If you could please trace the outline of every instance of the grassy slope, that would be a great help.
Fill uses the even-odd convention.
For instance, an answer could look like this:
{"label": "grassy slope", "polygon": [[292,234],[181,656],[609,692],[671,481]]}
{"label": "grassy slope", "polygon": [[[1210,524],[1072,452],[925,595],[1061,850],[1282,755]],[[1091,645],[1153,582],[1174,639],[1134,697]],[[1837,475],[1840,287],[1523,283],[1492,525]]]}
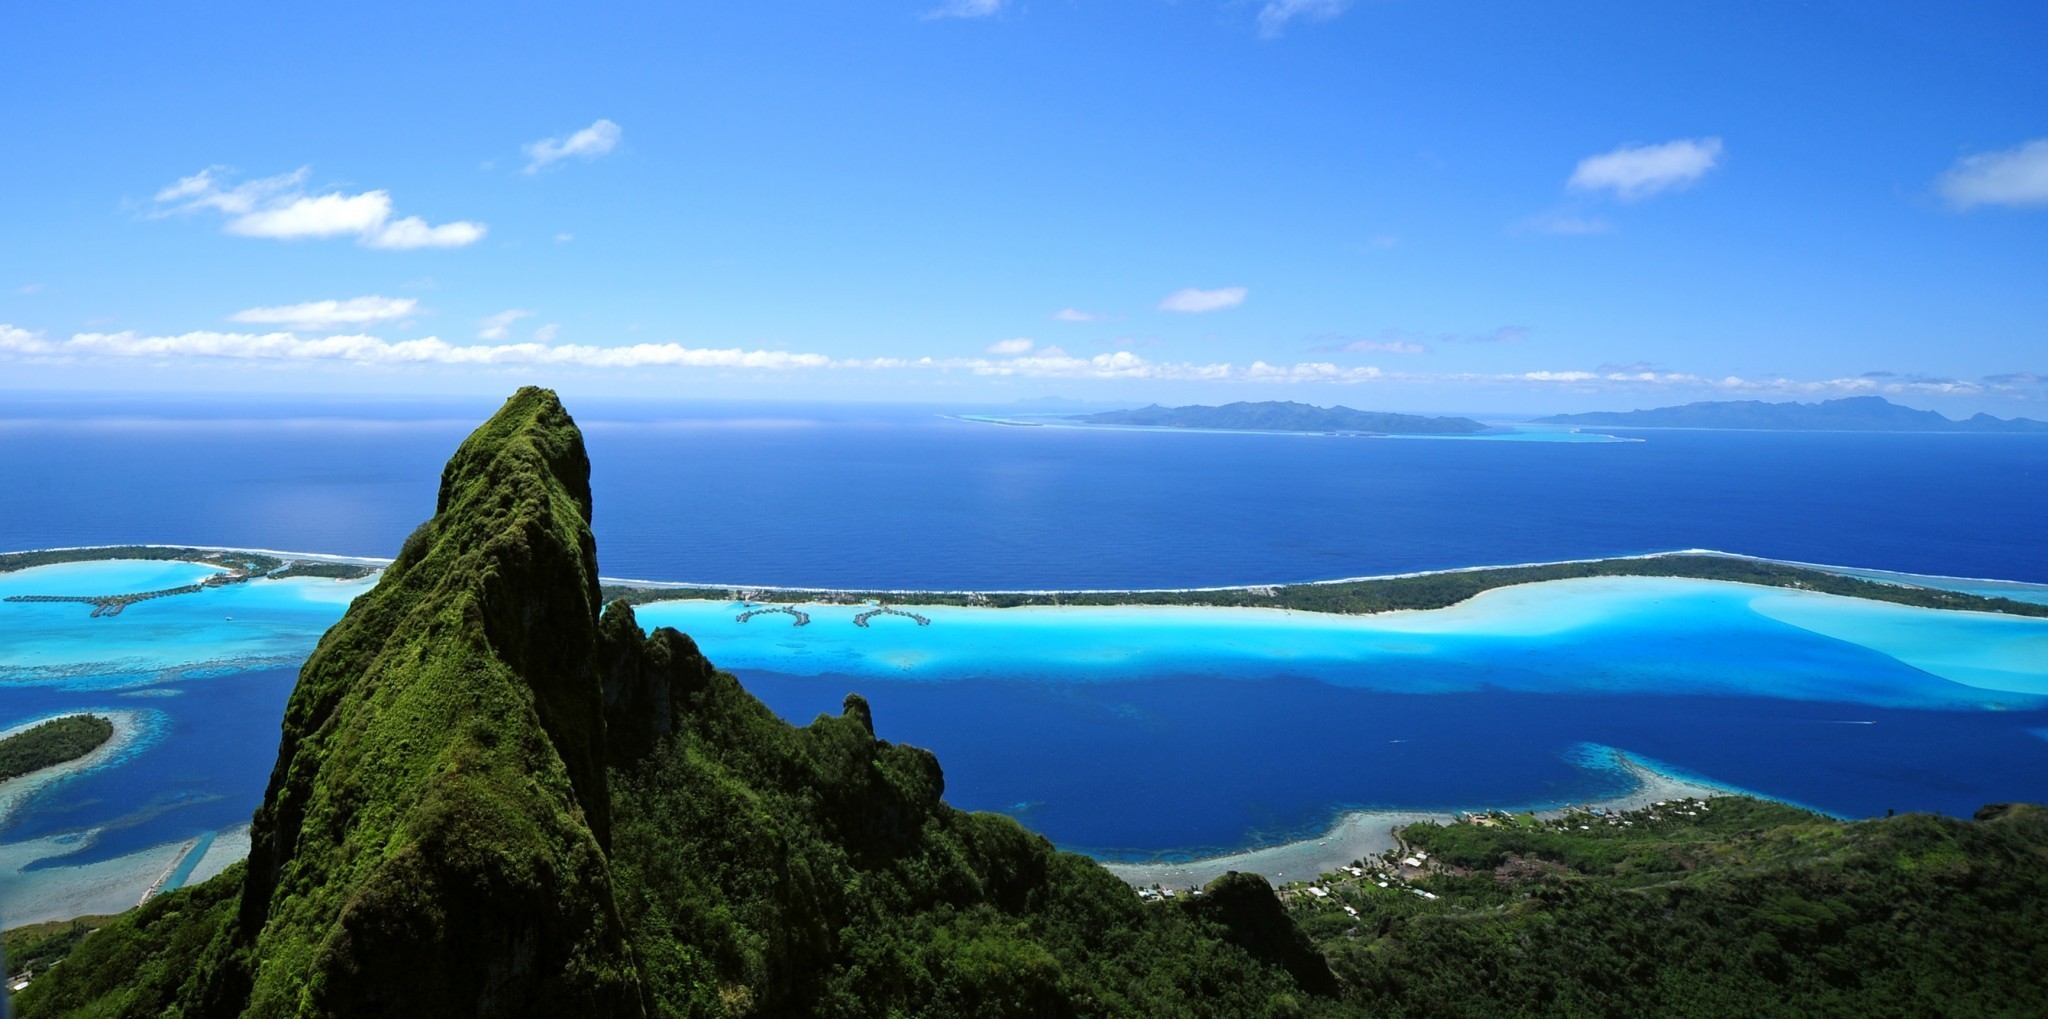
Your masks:
{"label": "grassy slope", "polygon": [[[1918,814],[1846,824],[1780,805],[1727,797],[1696,819],[1674,817],[1626,831],[1593,824],[1591,831],[1417,826],[1404,831],[1410,845],[1432,851],[1448,870],[1416,882],[1441,896],[1435,902],[1365,883],[1340,884],[1331,900],[1295,899],[1293,913],[1326,949],[1353,1008],[1409,1014],[1912,1015],[2023,1014],[2048,996],[2048,812],[2038,807],[1988,808],[1979,822]],[[1356,920],[1340,912],[1346,902],[1361,910]]]}
{"label": "grassy slope", "polygon": [[1004,816],[958,812],[941,802],[942,774],[930,752],[874,739],[865,702],[849,696],[846,711],[797,729],[780,721],[727,674],[717,674],[684,701],[682,729],[645,761],[615,777],[615,864],[633,937],[661,1013],[667,1015],[1247,1015],[1290,1012],[1308,998],[1286,967],[1299,964],[1311,988],[1329,984],[1320,959],[1298,939],[1262,878],[1242,896],[1254,914],[1261,899],[1281,930],[1264,930],[1239,914],[1141,906],[1128,887],[1085,857],[1061,852]]}

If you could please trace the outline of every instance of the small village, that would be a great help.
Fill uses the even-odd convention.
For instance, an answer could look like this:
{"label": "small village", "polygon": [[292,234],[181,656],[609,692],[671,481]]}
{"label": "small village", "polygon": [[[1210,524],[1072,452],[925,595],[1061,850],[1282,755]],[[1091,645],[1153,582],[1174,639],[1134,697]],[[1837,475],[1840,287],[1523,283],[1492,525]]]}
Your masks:
{"label": "small village", "polygon": [[[1369,859],[1360,859],[1311,880],[1283,883],[1275,892],[1288,908],[1339,911],[1357,919],[1366,896],[1408,894],[1425,901],[1438,901],[1442,896],[1422,885],[1432,877],[1444,875],[1464,876],[1470,873],[1434,859],[1429,851],[1410,844],[1396,828],[1394,848]],[[1656,801],[1637,809],[1567,805],[1555,811],[1514,813],[1500,810],[1461,813],[1450,823],[1485,828],[1521,828],[1563,834],[1601,832],[1605,829],[1632,830],[1682,818],[1698,819],[1712,809],[1708,800],[1690,796]],[[1163,901],[1203,895],[1200,887],[1166,888],[1156,885],[1135,887],[1141,901]]]}

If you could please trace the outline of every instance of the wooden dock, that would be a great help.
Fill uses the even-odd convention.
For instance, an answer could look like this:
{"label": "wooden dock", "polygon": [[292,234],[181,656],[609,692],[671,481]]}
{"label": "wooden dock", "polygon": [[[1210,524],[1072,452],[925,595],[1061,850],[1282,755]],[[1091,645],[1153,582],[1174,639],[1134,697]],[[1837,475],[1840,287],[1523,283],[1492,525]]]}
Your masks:
{"label": "wooden dock", "polygon": [[197,593],[212,585],[193,584],[150,592],[88,596],[16,595],[5,598],[5,602],[26,603],[70,603],[89,604],[94,606],[91,616],[95,618],[117,616],[130,604],[158,598]]}
{"label": "wooden dock", "polygon": [[855,625],[865,628],[869,626],[872,618],[883,615],[891,615],[900,616],[912,619],[920,626],[930,626],[930,619],[920,614],[886,606],[880,606],[874,609],[861,613],[854,618]]}
{"label": "wooden dock", "polygon": [[794,618],[792,625],[798,627],[806,625],[810,622],[810,615],[792,606],[777,606],[752,609],[742,612],[736,616],[736,621],[743,623],[747,622],[753,617],[766,614],[788,614]]}

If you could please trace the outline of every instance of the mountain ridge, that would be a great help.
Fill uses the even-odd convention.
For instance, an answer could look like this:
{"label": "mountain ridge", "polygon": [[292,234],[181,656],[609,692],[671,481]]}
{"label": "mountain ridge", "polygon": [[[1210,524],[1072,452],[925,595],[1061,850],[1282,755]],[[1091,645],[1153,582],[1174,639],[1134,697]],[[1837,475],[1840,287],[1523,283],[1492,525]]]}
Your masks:
{"label": "mountain ridge", "polygon": [[1855,396],[1815,403],[1747,401],[1700,401],[1678,406],[1619,412],[1593,412],[1553,415],[1534,419],[1535,423],[1621,427],[1679,427],[1742,430],[1828,430],[1937,432],[2048,432],[2048,423],[2025,418],[2001,419],[1983,412],[1959,421],[1931,410],[1918,410],[1893,403],[1880,396]]}
{"label": "mountain ridge", "polygon": [[1149,427],[1268,431],[1339,432],[1399,435],[1473,435],[1491,431],[1485,424],[1466,418],[1360,411],[1341,406],[1323,408],[1291,401],[1237,402],[1219,406],[1193,405],[1169,408],[1154,404],[1141,408],[1069,416],[1082,423]]}

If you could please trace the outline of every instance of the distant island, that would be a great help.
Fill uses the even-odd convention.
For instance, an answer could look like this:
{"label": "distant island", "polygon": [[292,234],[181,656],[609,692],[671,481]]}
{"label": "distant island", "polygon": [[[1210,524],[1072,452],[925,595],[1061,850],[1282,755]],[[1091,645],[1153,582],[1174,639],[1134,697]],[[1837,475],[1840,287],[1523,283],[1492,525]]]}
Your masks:
{"label": "distant island", "polygon": [[1893,403],[1879,396],[1862,396],[1813,403],[1746,401],[1701,401],[1679,406],[1623,412],[1597,412],[1556,415],[1535,419],[1535,423],[1585,426],[1778,430],[2048,433],[2048,423],[2025,418],[2002,419],[1982,412],[1961,422],[1930,410],[1918,410]]}
{"label": "distant island", "polygon": [[1482,423],[1463,417],[1433,417],[1394,413],[1361,411],[1341,406],[1323,408],[1289,401],[1236,402],[1221,406],[1194,405],[1170,408],[1155,404],[1141,408],[1071,416],[1069,420],[1090,424],[1152,427],[1266,431],[1326,432],[1397,435],[1475,435],[1495,431]]}

